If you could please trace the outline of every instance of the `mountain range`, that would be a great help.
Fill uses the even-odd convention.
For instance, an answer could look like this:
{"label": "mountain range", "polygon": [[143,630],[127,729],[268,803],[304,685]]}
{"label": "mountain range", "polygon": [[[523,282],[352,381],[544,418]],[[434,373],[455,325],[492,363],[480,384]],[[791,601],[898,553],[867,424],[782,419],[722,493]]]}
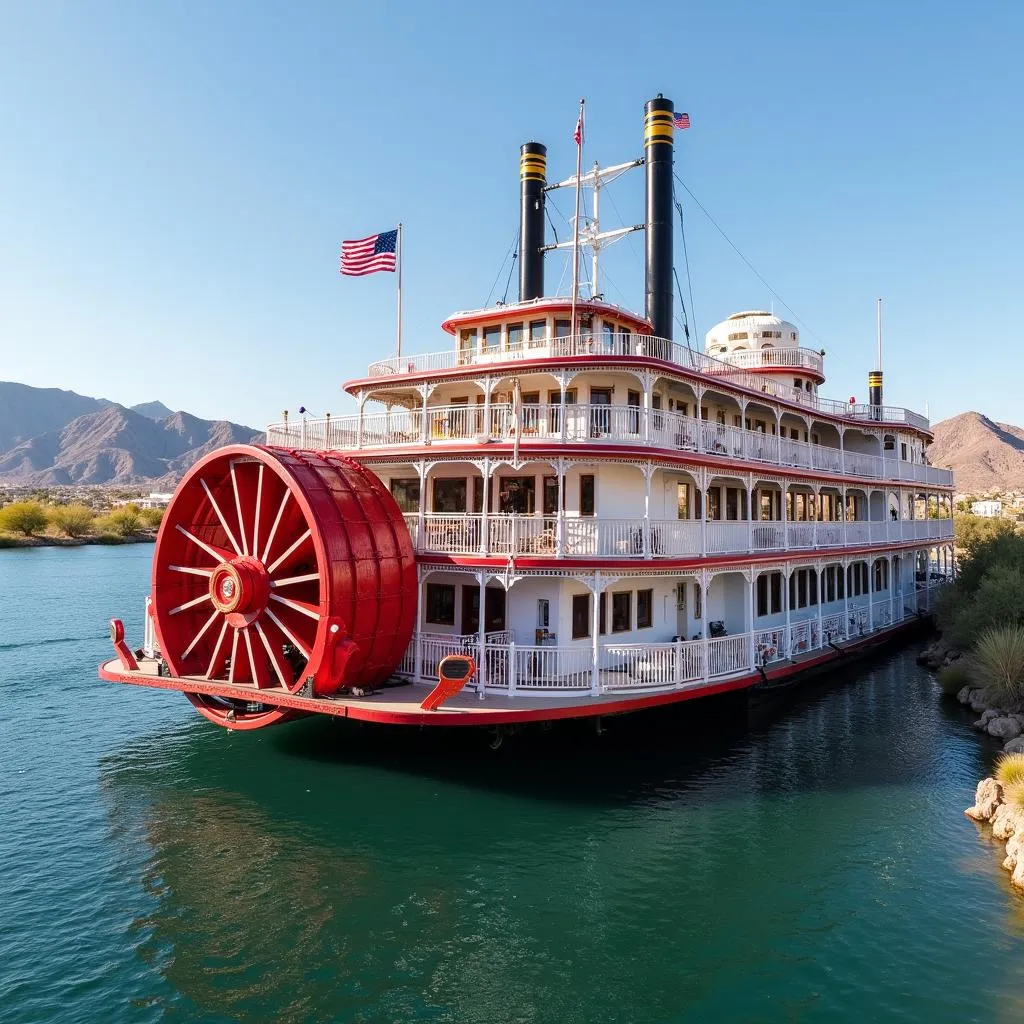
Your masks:
{"label": "mountain range", "polygon": [[931,464],[954,470],[956,492],[977,494],[1024,490],[1024,428],[1010,424],[993,421],[979,412],[969,411],[942,421],[933,426],[934,441],[927,451]]}
{"label": "mountain range", "polygon": [[224,420],[204,420],[183,411],[173,411],[158,401],[144,403],[130,408],[111,402],[56,389],[43,389],[0,381],[0,483],[31,486],[50,486],[96,484],[145,485],[169,490],[195,461],[223,444],[262,441],[263,431]]}

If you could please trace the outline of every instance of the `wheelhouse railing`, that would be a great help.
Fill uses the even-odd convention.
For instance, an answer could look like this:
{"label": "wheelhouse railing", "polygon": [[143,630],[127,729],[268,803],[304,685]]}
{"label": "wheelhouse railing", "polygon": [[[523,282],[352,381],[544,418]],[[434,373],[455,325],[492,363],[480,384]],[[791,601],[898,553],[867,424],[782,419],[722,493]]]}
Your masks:
{"label": "wheelhouse railing", "polygon": [[409,410],[405,409],[275,423],[267,428],[268,444],[324,450],[352,450],[403,447],[418,444],[455,444],[520,441],[524,445],[541,442],[568,445],[605,442],[696,453],[859,477],[952,486],[952,474],[949,470],[857,451],[804,442],[737,426],[693,418],[677,412],[623,405],[559,404],[520,405],[518,415],[510,403],[494,403],[487,406],[462,404]]}
{"label": "wheelhouse railing", "polygon": [[892,521],[751,521],[635,519],[548,515],[482,514],[414,512],[404,514],[416,551],[432,554],[625,558],[667,558],[840,548],[864,545],[931,540],[950,540],[954,534],[952,520],[932,519]]}
{"label": "wheelhouse railing", "polygon": [[853,404],[821,397],[796,388],[773,376],[756,374],[742,367],[669,340],[651,335],[623,334],[584,334],[527,341],[511,349],[452,349],[442,352],[399,356],[375,362],[367,369],[370,377],[410,375],[475,366],[499,365],[525,360],[595,356],[627,358],[652,358],[697,372],[753,393],[764,394],[819,412],[855,419],[905,425],[926,430],[930,428],[927,418],[910,410],[898,407],[873,407],[867,404]]}
{"label": "wheelhouse railing", "polygon": [[569,644],[518,645],[510,633],[499,639],[497,634],[461,636],[423,632],[415,636],[396,674],[417,682],[431,685],[436,682],[439,662],[449,654],[467,654],[477,662],[477,676],[469,685],[484,695],[496,693],[526,699],[555,693],[589,695],[698,689],[753,673],[757,668],[798,661],[830,646],[855,641],[929,612],[937,587],[906,586],[822,605],[817,615],[742,633],[713,638],[650,643],[619,643],[609,640],[594,645],[589,637]]}
{"label": "wheelhouse railing", "polygon": [[748,349],[719,354],[713,358],[746,369],[756,369],[760,367],[801,369],[823,376],[823,357],[819,352],[803,348],[783,348],[768,348]]}

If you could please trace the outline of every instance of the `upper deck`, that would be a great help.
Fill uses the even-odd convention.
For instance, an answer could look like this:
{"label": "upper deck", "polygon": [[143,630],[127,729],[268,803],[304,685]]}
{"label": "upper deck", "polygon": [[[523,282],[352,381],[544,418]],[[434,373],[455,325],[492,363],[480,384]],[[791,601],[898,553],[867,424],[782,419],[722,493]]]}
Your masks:
{"label": "upper deck", "polygon": [[[571,300],[560,296],[454,314],[441,326],[455,337],[455,344],[446,351],[396,356],[371,363],[366,377],[347,382],[344,386],[349,393],[384,390],[421,381],[471,376],[481,370],[519,372],[528,365],[549,365],[554,361],[599,365],[625,361],[680,369],[703,378],[710,386],[723,387],[763,400],[766,395],[802,411],[839,419],[899,425],[930,435],[928,418],[907,408],[836,400],[820,396],[815,387],[799,386],[772,370],[787,368],[823,379],[822,354],[802,347],[780,347],[758,351],[732,351],[723,359],[651,333],[647,322],[620,307],[592,300],[578,302],[576,313],[580,330],[571,334]],[[760,372],[746,368],[755,364]]]}

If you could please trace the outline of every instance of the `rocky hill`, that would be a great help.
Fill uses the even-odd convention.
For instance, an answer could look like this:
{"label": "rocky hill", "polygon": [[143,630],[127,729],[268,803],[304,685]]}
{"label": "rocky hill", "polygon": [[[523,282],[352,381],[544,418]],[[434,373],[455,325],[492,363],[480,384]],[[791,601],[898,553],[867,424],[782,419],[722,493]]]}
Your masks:
{"label": "rocky hill", "polygon": [[[1,401],[4,394],[12,393],[18,396],[23,423],[46,423],[46,428],[24,439],[15,435],[12,429],[0,434],[0,481],[8,484],[38,486],[77,484],[149,484],[158,489],[170,488],[197,459],[221,445],[262,440],[262,432],[232,422],[203,420],[180,411],[158,419],[152,416],[160,403],[146,403],[147,413],[66,392],[0,383],[0,432],[10,419]],[[31,392],[38,392],[39,408],[34,407]],[[3,443],[8,436],[14,436],[14,444]]]}
{"label": "rocky hill", "polygon": [[927,451],[931,464],[955,470],[956,491],[977,494],[992,491],[1024,490],[1024,428],[990,420],[981,413],[970,411],[939,422],[933,426],[935,440]]}
{"label": "rocky hill", "polygon": [[108,407],[113,403],[106,400],[83,396],[74,392],[50,388],[37,388],[18,383],[0,381],[0,453],[5,452],[16,445],[44,433],[64,426],[76,417]]}
{"label": "rocky hill", "polygon": [[130,407],[132,411],[137,412],[153,420],[162,420],[173,414],[174,410],[172,410],[163,403],[159,401],[150,401],[152,402],[141,403]]}

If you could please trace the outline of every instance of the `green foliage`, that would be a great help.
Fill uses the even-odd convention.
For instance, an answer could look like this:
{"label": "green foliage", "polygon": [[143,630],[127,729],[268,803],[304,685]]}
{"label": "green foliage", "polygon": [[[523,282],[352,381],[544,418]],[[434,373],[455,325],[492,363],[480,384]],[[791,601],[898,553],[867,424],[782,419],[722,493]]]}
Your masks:
{"label": "green foliage", "polygon": [[971,514],[954,515],[954,538],[956,547],[972,552],[978,546],[1001,536],[1014,535],[1015,531],[1014,525],[1007,520],[982,517]]}
{"label": "green foliage", "polygon": [[963,593],[957,585],[943,593],[937,607],[939,619],[954,644],[962,648],[969,648],[985,633],[1004,626],[1024,626],[1024,569],[1007,565],[994,565],[982,576],[974,593]]}
{"label": "green foliage", "polygon": [[164,509],[157,508],[141,509],[139,515],[143,523],[147,528],[156,529],[160,526],[164,515]]}
{"label": "green foliage", "polygon": [[972,678],[968,668],[962,659],[942,668],[938,674],[938,683],[944,695],[955,696],[963,687],[972,684]]}
{"label": "green foliage", "polygon": [[112,534],[121,537],[127,537],[138,533],[142,527],[142,520],[138,509],[133,505],[129,505],[114,510],[97,521],[96,525],[102,532]]}
{"label": "green foliage", "polygon": [[45,509],[36,501],[17,501],[0,508],[0,532],[4,531],[21,534],[25,536],[32,536],[40,532],[46,527],[47,519]]}
{"label": "green foliage", "polygon": [[1005,786],[1012,786],[1024,783],[1024,754],[1016,753],[1002,753],[996,761],[995,778]]}
{"label": "green foliage", "polygon": [[1004,706],[1019,706],[1024,698],[1024,626],[1005,626],[987,631],[976,643],[974,657],[977,668],[977,677],[991,694]]}
{"label": "green foliage", "polygon": [[49,522],[68,537],[75,538],[83,536],[93,531],[94,513],[86,506],[82,504],[70,504],[52,507],[47,510]]}

